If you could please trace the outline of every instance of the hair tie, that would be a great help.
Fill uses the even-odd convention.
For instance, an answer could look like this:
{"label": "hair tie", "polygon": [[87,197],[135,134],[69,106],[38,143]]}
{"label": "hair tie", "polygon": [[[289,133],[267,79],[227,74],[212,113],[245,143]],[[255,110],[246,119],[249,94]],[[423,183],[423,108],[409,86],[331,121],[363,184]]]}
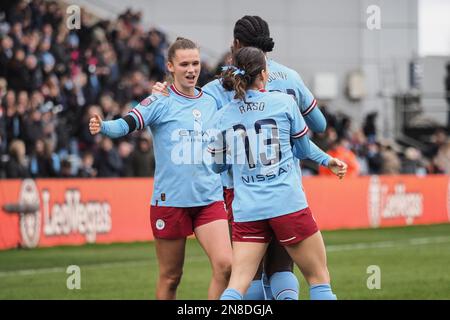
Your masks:
{"label": "hair tie", "polygon": [[231,65],[226,65],[221,67],[222,71],[222,72],[230,70],[230,69],[235,70],[236,68],[235,66]]}
{"label": "hair tie", "polygon": [[236,69],[233,73],[234,76],[241,75],[245,75],[245,70],[242,70],[238,68],[236,68]]}

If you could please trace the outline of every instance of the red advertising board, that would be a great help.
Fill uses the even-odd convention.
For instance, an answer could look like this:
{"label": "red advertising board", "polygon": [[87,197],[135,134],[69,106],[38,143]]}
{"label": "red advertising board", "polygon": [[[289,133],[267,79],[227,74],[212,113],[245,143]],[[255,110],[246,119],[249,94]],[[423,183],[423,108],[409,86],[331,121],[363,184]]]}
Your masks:
{"label": "red advertising board", "polygon": [[[0,249],[15,247],[19,245],[28,247],[43,246],[51,246],[67,244],[100,243],[141,241],[153,239],[150,226],[149,212],[152,189],[152,179],[121,179],[82,179],[54,180],[49,179],[37,180],[11,181],[6,180],[0,181],[0,203],[2,210],[0,214]],[[5,212],[5,205],[13,208],[20,204],[25,208],[30,207],[29,213]]]}
{"label": "red advertising board", "polygon": [[[153,179],[143,178],[122,178],[120,179],[78,179],[4,180],[0,181],[0,250],[21,246],[28,247],[40,247],[60,245],[75,245],[87,243],[104,243],[153,240],[150,224],[149,213]],[[403,175],[401,176],[378,176],[347,178],[340,180],[333,177],[314,177],[304,178],[303,182],[309,204],[320,228],[324,230],[415,225],[421,224],[445,223],[450,221],[450,177],[442,175],[420,177]]]}

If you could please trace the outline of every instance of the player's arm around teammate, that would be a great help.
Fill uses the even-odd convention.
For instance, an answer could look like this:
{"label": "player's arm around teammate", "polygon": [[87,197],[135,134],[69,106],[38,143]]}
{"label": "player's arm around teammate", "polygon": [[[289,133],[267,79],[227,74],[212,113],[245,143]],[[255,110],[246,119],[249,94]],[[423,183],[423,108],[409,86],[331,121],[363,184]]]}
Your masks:
{"label": "player's arm around teammate", "polygon": [[[226,147],[214,146],[209,150],[220,160],[220,152],[225,152],[235,136],[245,139],[245,153],[247,157],[248,166],[232,163],[234,184],[236,195],[233,204],[235,219],[232,232],[233,244],[233,267],[228,289],[222,295],[221,299],[242,299],[246,292],[273,235],[281,243],[304,274],[311,286],[311,299],[336,299],[331,290],[324,244],[319,230],[306,203],[306,199],[293,166],[292,140],[297,150],[296,155],[303,158],[308,156],[310,152],[309,140],[306,134],[308,129],[295,102],[283,93],[261,93],[257,90],[264,89],[268,77],[266,60],[262,51],[249,46],[236,52],[234,61],[237,69],[229,74],[229,78],[234,84],[237,99],[242,101],[227,106],[218,126],[222,132],[231,132],[231,139],[225,138]],[[273,134],[262,146],[258,144],[261,139],[255,138],[246,138],[246,129],[254,125],[256,129],[256,135],[263,132],[261,126],[265,126]],[[272,205],[266,204],[263,199],[272,200]],[[258,199],[247,204],[246,198]],[[257,154],[252,155],[252,150],[259,150]],[[264,172],[270,179],[264,179]],[[271,149],[270,153],[264,146]]]}
{"label": "player's arm around teammate", "polygon": [[[286,250],[275,241],[270,244],[265,260],[264,272],[267,276],[267,290],[263,290],[262,281],[262,266],[257,274],[245,298],[253,300],[258,299],[298,299],[299,283],[293,272],[293,263]],[[266,86],[266,90],[284,92],[290,94],[295,100],[309,128],[315,132],[324,132],[326,127],[326,120],[318,107],[317,103],[312,94],[304,84],[298,73],[272,60],[268,60],[270,74],[270,78]],[[260,49],[266,54],[272,51],[274,45],[267,22],[256,16],[245,16],[237,21],[234,27],[234,40],[231,48],[232,52],[247,46],[252,46]],[[311,143],[312,152],[309,157],[320,165],[325,166],[341,179],[346,172],[348,166],[340,160],[330,157],[320,150],[315,144]],[[215,98],[218,103],[231,102],[230,96],[222,86],[223,78],[211,82],[204,86],[204,90]],[[231,223],[233,217],[231,205],[234,195],[232,181],[230,181],[230,174],[223,172],[224,198]],[[167,93],[167,83],[157,83],[153,88],[154,92]]]}
{"label": "player's arm around teammate", "polygon": [[[90,119],[90,130],[92,134],[102,133],[114,137],[122,136],[135,130],[150,126],[153,136],[156,164],[154,187],[151,210],[151,221],[159,267],[159,274],[156,293],[156,299],[176,299],[176,291],[181,279],[185,255],[186,237],[193,233],[208,256],[212,269],[212,277],[208,292],[208,299],[217,299],[226,287],[230,276],[232,253],[226,213],[224,209],[220,178],[206,166],[201,163],[186,163],[184,157],[181,162],[174,161],[174,150],[181,144],[189,144],[189,148],[180,148],[190,150],[191,143],[202,148],[204,132],[203,124],[209,121],[216,109],[213,99],[205,95],[195,87],[200,71],[200,56],[198,47],[192,41],[185,39],[177,39],[168,50],[168,61],[167,68],[174,78],[169,97],[152,95],[146,98],[124,118],[112,121],[104,121],[97,115]],[[174,141],[175,136],[181,141]]]}
{"label": "player's arm around teammate", "polygon": [[[247,299],[298,299],[299,291],[299,283],[293,272],[293,262],[283,246],[274,240],[270,244],[264,259],[264,273],[257,275],[252,283],[251,288],[245,297]],[[314,132],[324,132],[326,128],[326,119],[318,107],[316,100],[297,72],[271,59],[268,59],[269,79],[265,90],[272,91],[278,91],[287,93],[293,97],[309,129]],[[232,51],[248,46],[257,47],[267,54],[273,50],[274,42],[271,36],[268,23],[260,17],[246,15],[236,22],[233,33],[234,38],[232,46]],[[311,143],[312,153],[310,158],[322,166],[326,166],[341,179],[347,169],[345,163],[330,157]],[[262,278],[263,281],[257,280]]]}

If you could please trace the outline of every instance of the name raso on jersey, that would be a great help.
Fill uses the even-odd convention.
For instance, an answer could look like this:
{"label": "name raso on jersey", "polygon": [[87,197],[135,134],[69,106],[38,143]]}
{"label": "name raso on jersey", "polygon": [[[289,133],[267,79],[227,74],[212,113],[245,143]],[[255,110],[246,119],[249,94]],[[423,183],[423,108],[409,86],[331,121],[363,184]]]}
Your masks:
{"label": "name raso on jersey", "polygon": [[239,110],[241,114],[251,111],[264,111],[265,107],[265,102],[244,102],[239,106]]}

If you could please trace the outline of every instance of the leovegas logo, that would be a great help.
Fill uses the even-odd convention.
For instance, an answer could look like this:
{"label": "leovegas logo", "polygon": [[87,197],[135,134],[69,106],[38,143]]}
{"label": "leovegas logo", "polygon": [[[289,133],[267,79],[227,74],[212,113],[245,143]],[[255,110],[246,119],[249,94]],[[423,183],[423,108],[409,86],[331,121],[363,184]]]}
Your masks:
{"label": "leovegas logo", "polygon": [[51,203],[52,193],[48,190],[44,188],[40,194],[37,187],[33,180],[28,179],[23,181],[21,188],[19,199],[19,204],[22,205],[34,206],[39,209],[33,212],[20,213],[20,228],[23,246],[30,248],[36,247],[39,243],[41,232],[41,225],[43,233],[46,237],[74,235],[78,233],[84,235],[88,243],[94,243],[96,240],[96,235],[110,232],[112,228],[111,209],[110,204],[106,202],[93,201],[85,202],[81,201],[82,195],[78,189],[65,189],[63,202],[54,201]]}
{"label": "leovegas logo", "polygon": [[369,220],[372,227],[379,227],[382,223],[383,219],[388,220],[398,218],[404,218],[407,225],[410,225],[414,223],[414,219],[423,215],[423,196],[421,193],[407,192],[405,184],[397,182],[391,190],[388,185],[381,183],[378,176],[373,176],[370,181],[369,188]]}
{"label": "leovegas logo", "polygon": [[39,242],[41,226],[41,218],[39,193],[36,185],[34,181],[30,179],[25,179],[22,183],[19,196],[19,204],[25,207],[33,207],[37,210],[32,210],[26,213],[20,212],[20,217],[19,222],[22,241],[22,246],[29,248],[36,247]]}

